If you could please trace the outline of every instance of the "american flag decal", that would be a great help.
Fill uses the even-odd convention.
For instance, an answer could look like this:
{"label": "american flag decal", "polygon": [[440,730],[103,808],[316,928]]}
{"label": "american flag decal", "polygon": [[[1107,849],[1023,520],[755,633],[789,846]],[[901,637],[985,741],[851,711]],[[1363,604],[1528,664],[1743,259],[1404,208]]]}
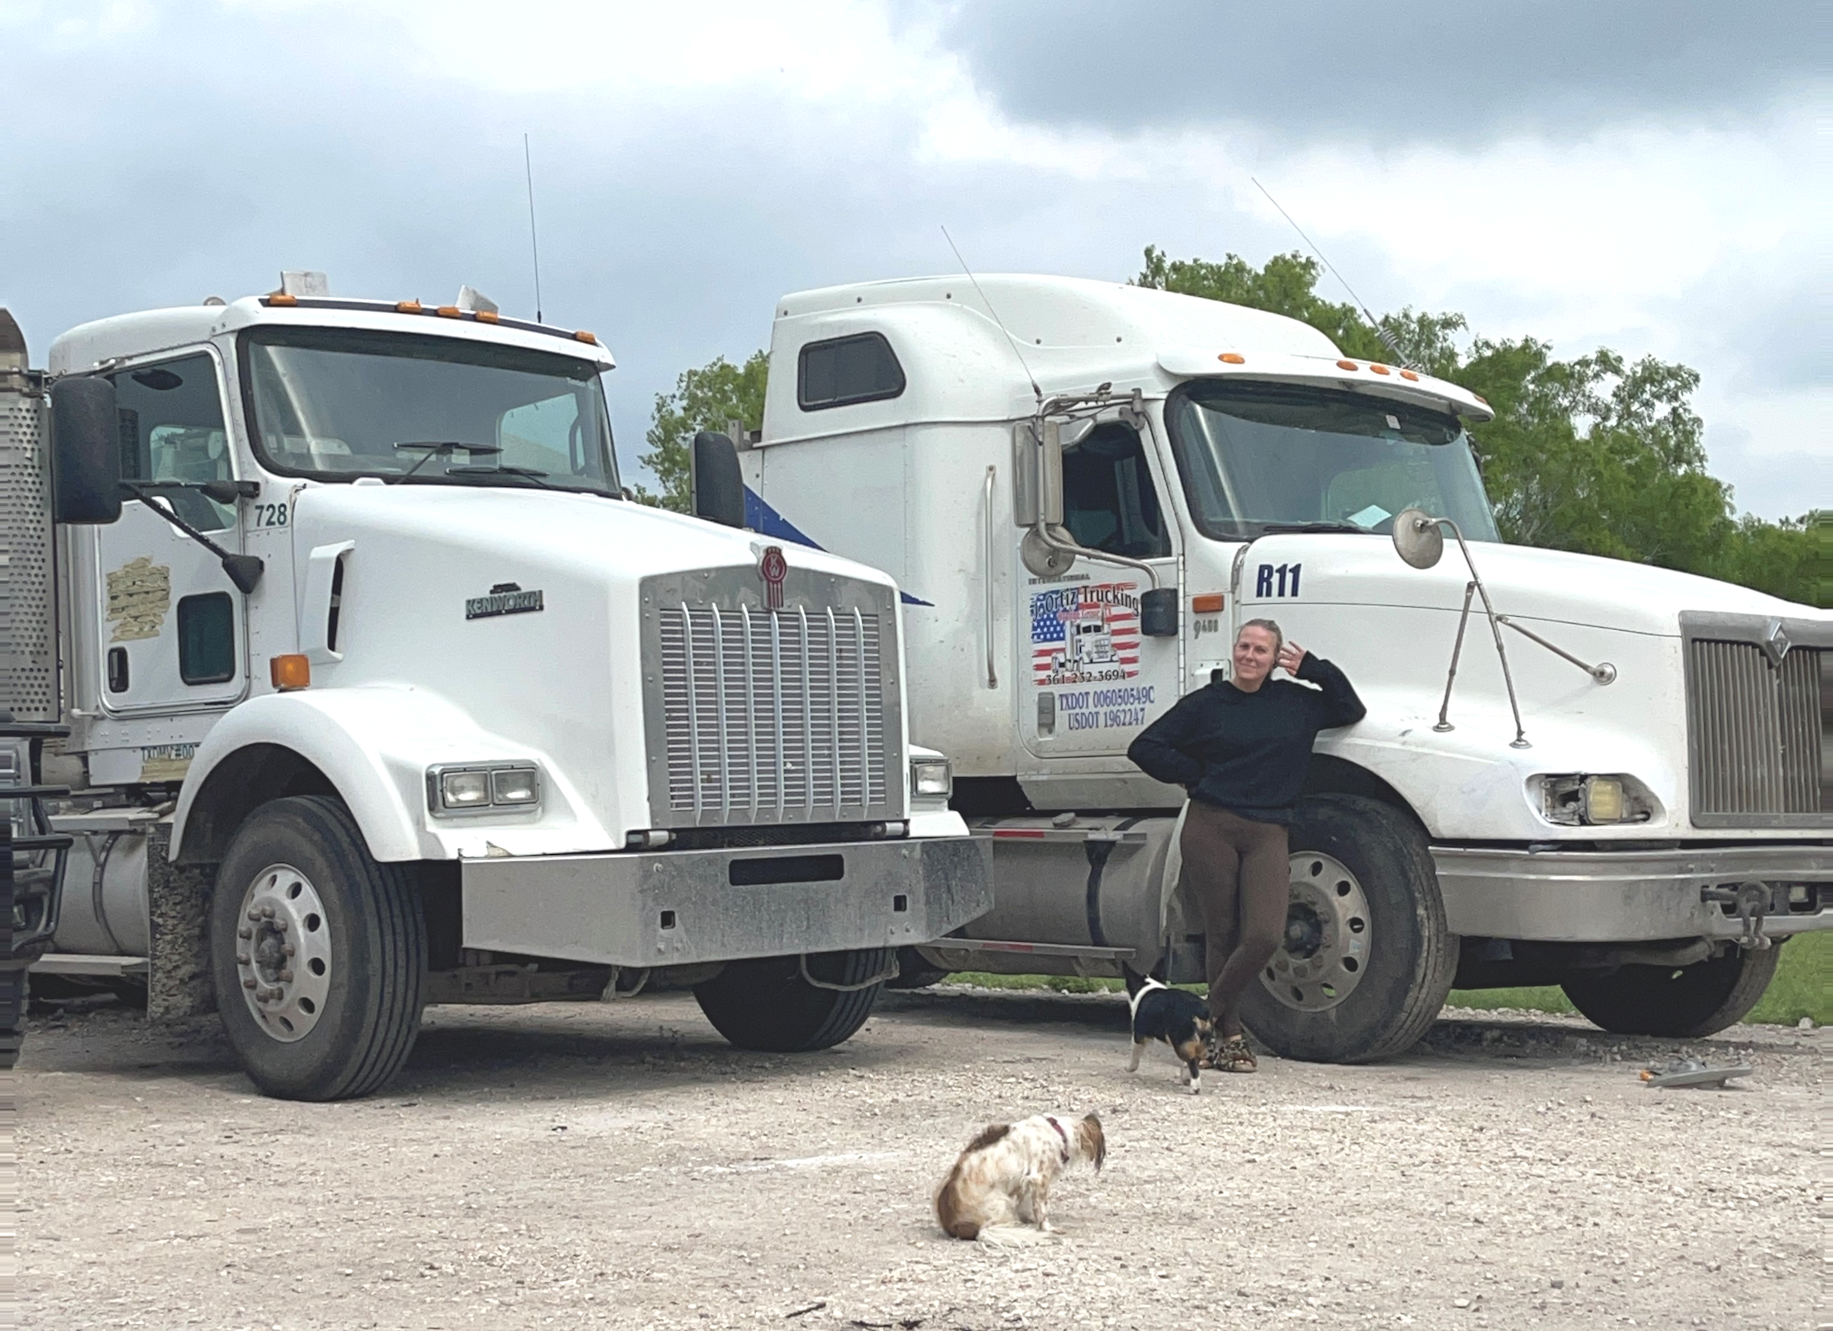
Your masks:
{"label": "american flag decal", "polygon": [[1137,583],[1104,583],[1075,586],[1033,593],[1030,601],[1034,680],[1039,686],[1121,680],[1135,677],[1139,672],[1140,639]]}

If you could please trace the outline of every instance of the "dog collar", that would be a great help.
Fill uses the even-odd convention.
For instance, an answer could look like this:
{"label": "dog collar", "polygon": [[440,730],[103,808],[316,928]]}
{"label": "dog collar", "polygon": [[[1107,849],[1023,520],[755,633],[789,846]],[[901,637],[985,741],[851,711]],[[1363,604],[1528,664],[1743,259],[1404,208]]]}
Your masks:
{"label": "dog collar", "polygon": [[1069,1139],[1065,1130],[1057,1119],[1053,1116],[1046,1116],[1047,1120],[1057,1133],[1062,1141],[1062,1163],[1067,1165],[1070,1161]]}

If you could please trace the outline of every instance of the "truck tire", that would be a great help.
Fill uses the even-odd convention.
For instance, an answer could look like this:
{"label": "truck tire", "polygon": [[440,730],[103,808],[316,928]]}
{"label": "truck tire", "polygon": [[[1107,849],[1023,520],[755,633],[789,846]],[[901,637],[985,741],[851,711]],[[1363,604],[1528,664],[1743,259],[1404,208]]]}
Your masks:
{"label": "truck tire", "polygon": [[405,1063],[417,1035],[423,1003],[427,956],[425,920],[405,866],[375,862],[345,805],[332,797],[296,795],[258,807],[236,830],[218,870],[211,910],[211,963],[219,1009],[230,1042],[249,1077],[264,1094],[280,1098],[326,1102],[369,1094],[381,1086]]}
{"label": "truck tire", "polygon": [[888,970],[895,950],[883,947],[809,956],[808,973],[829,984],[865,986],[843,991],[811,985],[803,977],[799,957],[774,957],[731,962],[717,978],[694,988],[695,997],[708,1020],[725,1039],[738,1048],[767,1052],[808,1052],[836,1046],[856,1033],[868,1018],[883,983],[864,983]]}
{"label": "truck tire", "polygon": [[1561,986],[1579,1012],[1604,1030],[1618,1034],[1669,1037],[1700,1037],[1714,1034],[1740,1021],[1761,999],[1776,971],[1781,946],[1760,950],[1731,949],[1720,955],[1681,968],[1628,964],[1606,973],[1568,978]]}
{"label": "truck tire", "polygon": [[1424,833],[1404,811],[1371,798],[1335,794],[1311,797],[1300,804],[1290,838],[1292,891],[1285,942],[1243,1000],[1243,1023],[1267,1047],[1281,1056],[1311,1061],[1346,1063],[1368,1062],[1399,1054],[1418,1042],[1442,1008],[1457,968],[1458,940],[1449,933],[1432,857]]}

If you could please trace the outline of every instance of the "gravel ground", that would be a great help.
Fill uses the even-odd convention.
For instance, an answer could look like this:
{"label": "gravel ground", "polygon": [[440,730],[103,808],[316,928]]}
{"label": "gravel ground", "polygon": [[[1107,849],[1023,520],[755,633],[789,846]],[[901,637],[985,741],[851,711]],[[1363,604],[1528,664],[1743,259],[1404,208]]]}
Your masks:
{"label": "gravel ground", "polygon": [[[1805,1327],[1819,1288],[1816,1141],[1821,1079],[1818,1034],[1765,1026],[1686,1044],[1607,1037],[1576,1018],[1451,1010],[1410,1056],[1354,1069],[1264,1059],[1257,1077],[1210,1076],[1200,1098],[1183,1092],[1167,1053],[1126,1074],[1125,1002],[1117,997],[943,989],[886,997],[864,1031],[838,1050],[790,1058],[737,1053],[719,1042],[686,995],[557,1007],[432,1009],[408,1070],[380,1097],[324,1106],[257,1098],[211,1024],[159,1029],[111,1005],[39,1018],[14,1081],[19,1190],[17,1281],[21,1324],[41,1328],[263,1328],[781,1327],[789,1331],[1122,1327]],[[964,1140],[982,1123],[1051,1110],[1101,1113],[1111,1150],[1105,1172],[1067,1174],[1052,1196],[1063,1243],[1011,1252],[942,1238],[928,1200]],[[1745,1090],[1649,1091],[1634,1073],[1684,1048],[1714,1061],[1755,1064]]]}

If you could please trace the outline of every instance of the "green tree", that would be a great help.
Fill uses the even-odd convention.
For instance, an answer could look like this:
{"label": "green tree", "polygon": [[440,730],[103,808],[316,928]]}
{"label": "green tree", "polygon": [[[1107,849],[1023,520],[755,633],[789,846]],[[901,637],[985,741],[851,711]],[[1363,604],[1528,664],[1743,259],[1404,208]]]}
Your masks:
{"label": "green tree", "polygon": [[1404,310],[1371,324],[1353,304],[1333,304],[1316,294],[1321,265],[1297,252],[1274,256],[1258,270],[1231,253],[1222,262],[1172,259],[1150,246],[1135,284],[1249,306],[1299,319],[1325,333],[1347,355],[1371,361],[1398,358],[1477,393],[1496,411],[1495,419],[1471,431],[1504,540],[1646,562],[1736,581],[1786,598],[1826,606],[1833,591],[1827,514],[1774,524],[1749,515],[1733,520],[1730,488],[1707,473],[1702,422],[1690,404],[1700,376],[1688,367],[1647,357],[1632,364],[1607,348],[1570,361],[1555,360],[1550,344],[1529,337],[1509,342],[1470,337],[1463,315]]}
{"label": "green tree", "polygon": [[650,449],[638,459],[654,473],[660,488],[653,492],[640,485],[634,488],[640,501],[680,512],[691,512],[690,449],[693,436],[701,430],[726,431],[729,421],[739,421],[747,431],[757,431],[762,425],[768,365],[766,352],[759,350],[737,366],[720,356],[703,367],[686,370],[679,377],[673,392],[656,396],[652,421],[645,438]]}

